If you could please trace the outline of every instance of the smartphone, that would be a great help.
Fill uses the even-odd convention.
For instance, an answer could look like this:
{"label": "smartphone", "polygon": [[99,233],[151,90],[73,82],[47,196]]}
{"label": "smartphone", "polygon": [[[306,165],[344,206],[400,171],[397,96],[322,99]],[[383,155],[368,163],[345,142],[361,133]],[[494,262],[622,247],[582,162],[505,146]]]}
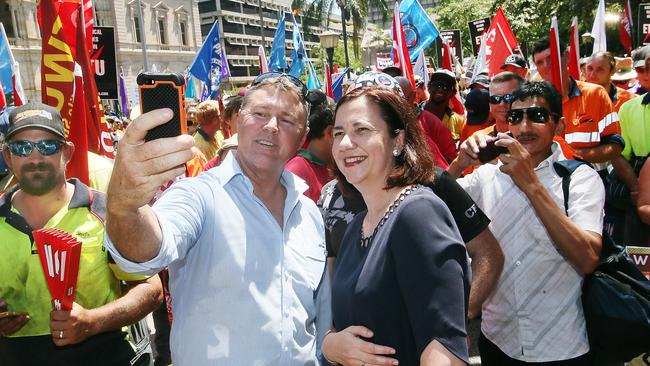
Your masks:
{"label": "smartphone", "polygon": [[185,81],[183,75],[176,73],[157,73],[146,72],[138,74],[136,81],[138,85],[140,100],[141,112],[144,113],[161,108],[170,108],[173,112],[173,116],[170,121],[154,128],[148,131],[145,138],[145,141],[168,137],[172,137],[187,133],[187,127],[185,105],[184,101],[185,97]]}
{"label": "smartphone", "polygon": [[5,312],[0,312],[0,319],[11,317],[23,316],[27,316],[30,314],[27,312],[21,312],[7,311],[3,311]]}
{"label": "smartphone", "polygon": [[[506,147],[496,146],[495,143],[499,139],[487,142],[486,147],[479,149],[478,156],[478,160],[483,164],[487,163],[494,160],[501,154],[508,153],[508,149]],[[510,135],[510,133],[507,134]]]}

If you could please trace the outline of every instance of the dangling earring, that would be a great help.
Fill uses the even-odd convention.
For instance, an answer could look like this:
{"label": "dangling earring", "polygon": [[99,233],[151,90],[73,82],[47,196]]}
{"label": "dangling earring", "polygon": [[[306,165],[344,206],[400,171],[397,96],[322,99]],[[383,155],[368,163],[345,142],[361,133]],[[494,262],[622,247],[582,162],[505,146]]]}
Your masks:
{"label": "dangling earring", "polygon": [[396,157],[400,155],[400,151],[396,148],[394,148],[394,150],[392,152],[393,156]]}

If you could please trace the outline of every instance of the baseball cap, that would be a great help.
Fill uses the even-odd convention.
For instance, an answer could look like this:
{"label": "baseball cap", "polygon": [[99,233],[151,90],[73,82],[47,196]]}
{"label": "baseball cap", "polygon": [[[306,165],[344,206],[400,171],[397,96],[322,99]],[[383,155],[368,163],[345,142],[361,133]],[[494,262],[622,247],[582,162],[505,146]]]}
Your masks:
{"label": "baseball cap", "polygon": [[430,81],[429,82],[430,85],[433,81],[440,81],[444,80],[446,81],[455,83],[456,82],[456,78],[455,74],[451,71],[442,68],[437,70],[432,74]]}
{"label": "baseball cap", "polygon": [[471,80],[470,89],[474,88],[476,86],[480,86],[484,88],[489,88],[490,80],[489,76],[483,75],[477,75],[477,77]]}
{"label": "baseball cap", "polygon": [[645,62],[646,58],[650,57],[650,46],[644,46],[637,50],[633,53],[633,62],[634,60],[633,67],[636,68],[641,67],[645,67]]}
{"label": "baseball cap", "polygon": [[528,64],[524,57],[522,55],[518,54],[510,54],[512,55],[508,56],[501,67],[502,70],[505,66],[510,65],[520,68],[528,68]]}
{"label": "baseball cap", "polygon": [[41,128],[50,131],[65,140],[65,134],[61,116],[57,109],[46,104],[35,102],[31,102],[13,109],[9,115],[9,127],[5,137],[8,139],[17,132],[27,128]]}
{"label": "baseball cap", "polygon": [[489,94],[488,90],[481,88],[477,88],[471,90],[466,97],[464,104],[467,110],[467,121],[469,125],[479,125],[483,124],[487,121],[489,114]]}

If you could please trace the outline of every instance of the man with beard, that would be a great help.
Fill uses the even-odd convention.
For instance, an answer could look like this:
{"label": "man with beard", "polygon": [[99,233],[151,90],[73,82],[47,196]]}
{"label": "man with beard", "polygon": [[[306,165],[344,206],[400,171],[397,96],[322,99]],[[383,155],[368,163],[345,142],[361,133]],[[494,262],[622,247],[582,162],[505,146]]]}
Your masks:
{"label": "man with beard", "polygon": [[464,117],[457,114],[449,107],[449,101],[457,94],[457,85],[455,75],[450,71],[443,69],[439,69],[434,72],[428,85],[430,97],[424,106],[424,110],[432,113],[441,120],[451,133],[454,141],[458,141],[465,123]]}
{"label": "man with beard", "polygon": [[[40,103],[30,103],[13,110],[8,118],[10,122],[2,152],[4,158],[19,183],[7,191],[0,200],[0,312],[9,311],[9,316],[0,317],[0,360],[6,365],[140,365],[149,363],[148,356],[140,357],[126,337],[123,327],[136,323],[160,304],[162,297],[161,284],[157,277],[147,277],[129,275],[119,270],[104,247],[104,231],[105,195],[91,189],[76,179],[65,180],[65,169],[73,154],[74,145],[66,140],[59,110]],[[82,247],[75,301],[71,310],[53,310],[50,295],[31,231],[44,228],[56,228],[67,232],[82,242]],[[122,292],[121,281],[128,281],[128,291]]]}

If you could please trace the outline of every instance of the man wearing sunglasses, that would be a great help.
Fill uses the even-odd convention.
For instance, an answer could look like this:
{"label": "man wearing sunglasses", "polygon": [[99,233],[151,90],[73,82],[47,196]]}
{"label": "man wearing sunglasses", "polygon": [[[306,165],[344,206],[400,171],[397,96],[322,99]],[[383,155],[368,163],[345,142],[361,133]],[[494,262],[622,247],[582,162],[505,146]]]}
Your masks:
{"label": "man wearing sunglasses", "polygon": [[323,220],[315,203],[302,193],[308,188],[303,181],[284,169],[285,163],[294,156],[304,141],[308,130],[307,88],[297,79],[285,74],[267,73],[259,76],[244,97],[238,118],[238,150],[229,154],[220,165],[194,178],[185,179],[173,184],[153,206],[147,206],[158,187],[183,172],[182,164],[194,156],[193,138],[186,135],[145,142],[146,131],[172,119],[171,110],[161,109],[144,114],[128,127],[117,156],[114,171],[108,192],[108,219],[109,249],[120,266],[130,272],[155,273],[168,266],[173,310],[171,349],[174,365],[317,365],[320,352],[320,343],[331,324],[329,276],[325,270],[326,257]]}
{"label": "man wearing sunglasses", "polygon": [[449,107],[449,101],[457,94],[457,85],[455,76],[453,72],[443,69],[438,69],[432,75],[428,85],[429,99],[424,106],[424,110],[432,113],[441,120],[451,133],[454,141],[458,141],[465,123],[464,117],[457,114]]}
{"label": "man wearing sunglasses", "polygon": [[[30,103],[13,109],[9,118],[10,123],[2,153],[18,182],[0,198],[0,311],[26,312],[30,314],[0,318],[0,360],[6,365],[87,365],[91,364],[116,365],[149,364],[148,355],[139,359],[121,327],[135,323],[156,308],[162,299],[161,283],[156,276],[149,278],[127,274],[117,268],[104,247],[104,230],[105,196],[99,192],[91,190],[77,179],[65,180],[65,170],[74,150],[74,145],[66,140],[62,121],[58,109],[39,103]],[[78,275],[75,302],[71,311],[52,310],[51,298],[32,236],[32,229],[57,228],[73,235],[83,242]],[[129,290],[123,294],[120,281],[128,281]]]}
{"label": "man wearing sunglasses", "polygon": [[486,366],[502,366],[534,364],[565,366],[592,365],[587,354],[589,349],[581,303],[581,287],[584,275],[593,271],[599,260],[603,219],[604,189],[598,173],[583,164],[572,174],[567,215],[562,208],[562,178],[555,172],[553,163],[566,159],[558,142],[554,141],[554,137],[562,134],[565,123],[562,114],[562,97],[548,82],[526,82],[514,93],[511,108],[507,115],[508,129],[512,136],[500,132],[496,145],[507,149],[496,165],[486,164],[458,181],[492,221],[490,228],[499,242],[506,258],[502,274],[494,291],[482,306],[482,335],[479,342],[482,364]]}
{"label": "man wearing sunglasses", "polygon": [[[605,89],[598,85],[573,79],[569,75],[568,66],[569,53],[564,44],[560,43],[560,53],[562,76],[563,116],[567,122],[563,137],[570,146],[575,149],[578,156],[591,163],[606,163],[619,155],[624,145],[620,128],[618,114],[614,112],[613,105]],[[533,50],[533,58],[538,71],[543,80],[552,82],[550,42],[548,36],[535,42]],[[599,170],[605,169],[605,165],[600,165]]]}
{"label": "man wearing sunglasses", "polygon": [[650,57],[650,46],[644,46],[637,49],[632,53],[633,59],[633,66],[635,71],[637,75],[636,79],[637,79],[636,83],[629,90],[629,91],[638,95],[642,95],[650,91],[650,70],[647,69],[645,61],[647,57]]}

